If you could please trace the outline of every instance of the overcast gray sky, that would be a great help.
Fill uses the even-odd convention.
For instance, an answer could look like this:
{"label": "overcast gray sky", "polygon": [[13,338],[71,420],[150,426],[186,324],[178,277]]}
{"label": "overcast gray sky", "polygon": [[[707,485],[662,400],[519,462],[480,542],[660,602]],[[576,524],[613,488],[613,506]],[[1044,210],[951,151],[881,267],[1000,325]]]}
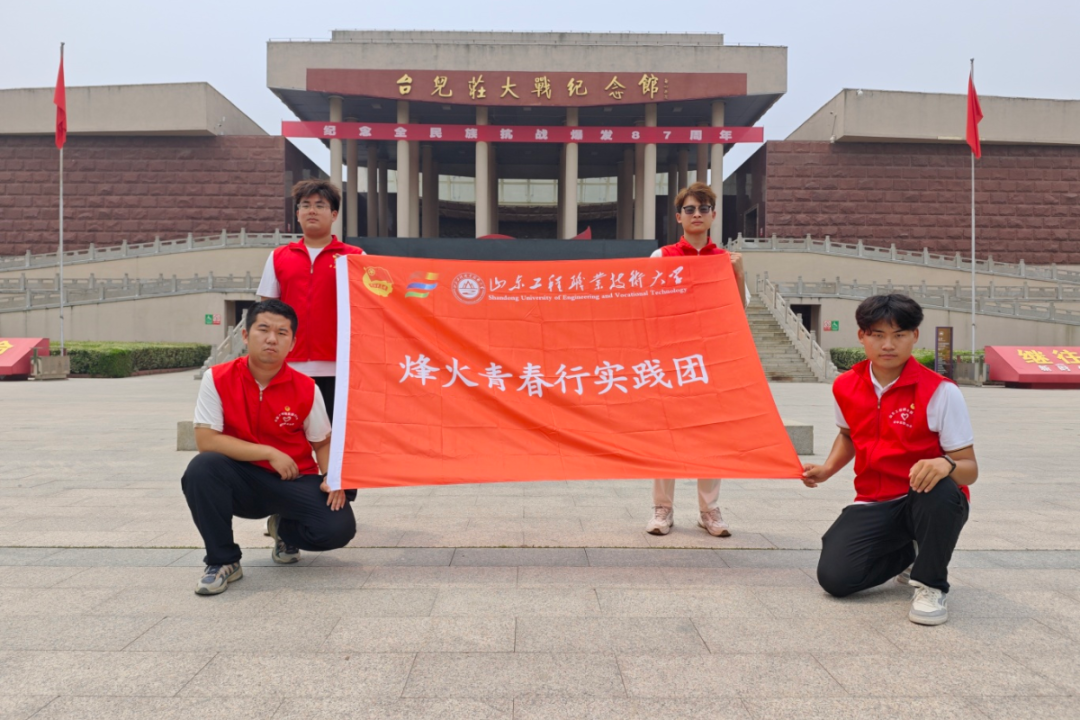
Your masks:
{"label": "overcast gray sky", "polygon": [[[976,57],[976,82],[980,95],[1080,99],[1080,0],[936,0],[910,0],[906,3],[842,0],[755,0],[737,3],[559,0],[513,2],[492,0],[330,3],[269,0],[254,2],[95,0],[5,2],[0,12],[0,88],[51,86],[55,81],[60,41],[66,42],[66,74],[68,86],[201,81],[209,82],[269,132],[279,133],[281,120],[295,118],[265,86],[265,42],[270,39],[295,38],[328,39],[332,29],[400,29],[553,31],[722,32],[728,44],[779,45],[789,47],[788,92],[762,119],[767,139],[783,138],[842,88],[965,93],[969,58]],[[746,145],[730,152],[725,167],[730,173],[756,147]],[[303,148],[325,167],[328,154],[312,140]]]}

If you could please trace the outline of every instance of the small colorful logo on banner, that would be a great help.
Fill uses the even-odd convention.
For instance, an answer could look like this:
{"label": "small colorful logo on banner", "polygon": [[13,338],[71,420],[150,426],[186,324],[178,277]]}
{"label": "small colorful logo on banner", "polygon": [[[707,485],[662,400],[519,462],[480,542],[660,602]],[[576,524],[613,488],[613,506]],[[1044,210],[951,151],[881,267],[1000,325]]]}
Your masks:
{"label": "small colorful logo on banner", "polygon": [[438,273],[424,272],[415,272],[410,276],[406,291],[405,298],[425,298],[437,288]]}

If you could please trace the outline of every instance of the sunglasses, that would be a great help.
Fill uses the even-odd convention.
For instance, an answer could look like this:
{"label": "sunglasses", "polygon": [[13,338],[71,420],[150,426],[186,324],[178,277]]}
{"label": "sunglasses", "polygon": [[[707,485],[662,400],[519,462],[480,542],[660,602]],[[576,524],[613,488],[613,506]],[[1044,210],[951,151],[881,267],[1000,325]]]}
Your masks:
{"label": "sunglasses", "polygon": [[713,206],[709,205],[703,205],[699,206],[691,205],[685,205],[680,208],[681,213],[689,215],[693,215],[700,209],[701,214],[708,214],[713,210]]}

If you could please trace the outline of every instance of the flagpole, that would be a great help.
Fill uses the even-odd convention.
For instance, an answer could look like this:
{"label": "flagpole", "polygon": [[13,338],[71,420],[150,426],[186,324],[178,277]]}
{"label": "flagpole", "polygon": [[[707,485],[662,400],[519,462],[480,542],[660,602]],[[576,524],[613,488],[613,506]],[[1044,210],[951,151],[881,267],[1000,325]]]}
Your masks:
{"label": "flagpole", "polygon": [[[975,154],[972,149],[971,154],[971,291],[971,333],[972,363],[976,363],[976,252],[975,207]],[[971,61],[971,79],[973,82],[974,64],[973,57]]]}
{"label": "flagpole", "polygon": [[[59,246],[58,256],[59,266],[59,288],[60,310],[59,316],[60,324],[60,338],[61,356],[65,355],[64,322],[64,314],[65,296],[63,271],[64,253],[64,235],[63,231],[64,215],[63,190],[63,147],[61,145],[59,155]],[[60,49],[61,53],[61,66],[63,62],[63,55],[64,43],[61,43]]]}

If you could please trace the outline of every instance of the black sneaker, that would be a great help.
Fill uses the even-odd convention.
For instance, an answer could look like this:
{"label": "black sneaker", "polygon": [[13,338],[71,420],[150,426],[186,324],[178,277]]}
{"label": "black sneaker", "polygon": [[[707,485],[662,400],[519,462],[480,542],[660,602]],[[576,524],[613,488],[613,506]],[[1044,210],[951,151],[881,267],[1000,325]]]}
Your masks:
{"label": "black sneaker", "polygon": [[239,562],[223,565],[210,565],[205,568],[203,577],[199,580],[195,592],[200,595],[214,595],[222,593],[228,588],[228,584],[243,577],[242,569]]}
{"label": "black sneaker", "polygon": [[280,520],[280,515],[276,514],[269,517],[267,521],[267,531],[274,541],[274,546],[271,553],[273,561],[280,564],[290,564],[298,562],[300,558],[300,552],[298,548],[287,544],[280,538],[278,531]]}

